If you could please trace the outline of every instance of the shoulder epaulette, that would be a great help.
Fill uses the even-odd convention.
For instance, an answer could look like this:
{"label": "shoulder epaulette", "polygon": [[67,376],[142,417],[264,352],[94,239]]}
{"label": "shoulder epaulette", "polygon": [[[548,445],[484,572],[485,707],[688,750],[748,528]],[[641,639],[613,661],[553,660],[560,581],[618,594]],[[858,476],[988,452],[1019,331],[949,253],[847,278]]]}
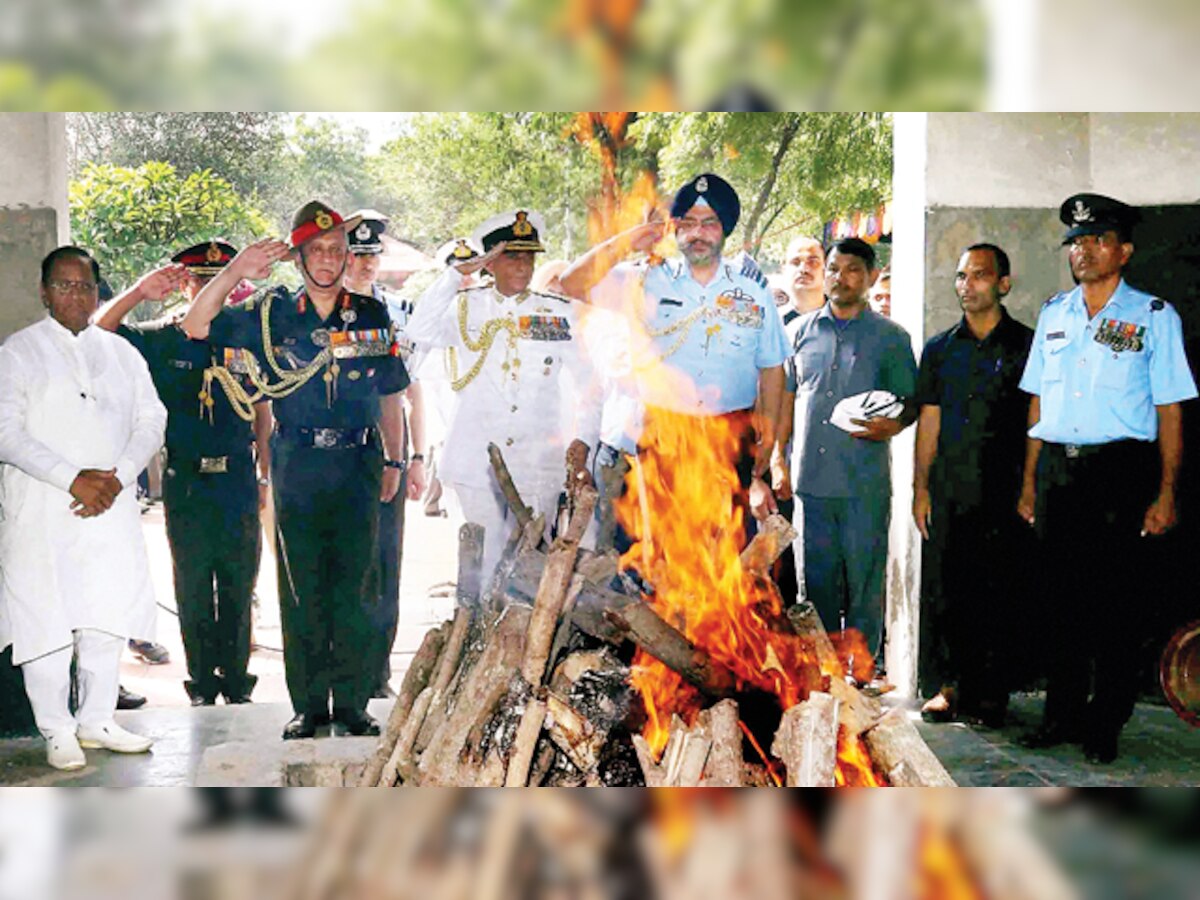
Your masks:
{"label": "shoulder epaulette", "polygon": [[1042,307],[1044,308],[1048,306],[1052,303],[1056,301],[1065,296],[1065,292],[1060,291],[1052,295],[1043,302]]}
{"label": "shoulder epaulette", "polygon": [[1165,301],[1159,298],[1153,298],[1150,303],[1150,307],[1151,311],[1157,311],[1161,310],[1166,306]]}

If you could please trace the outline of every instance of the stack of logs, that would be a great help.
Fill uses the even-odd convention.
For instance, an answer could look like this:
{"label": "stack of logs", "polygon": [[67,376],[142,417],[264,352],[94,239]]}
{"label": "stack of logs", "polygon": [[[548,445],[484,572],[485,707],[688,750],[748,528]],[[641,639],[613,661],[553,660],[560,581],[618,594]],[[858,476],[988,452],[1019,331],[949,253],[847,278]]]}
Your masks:
{"label": "stack of logs", "polygon": [[[520,499],[497,449],[491,446],[492,465],[519,524],[489,585],[481,584],[483,528],[470,522],[461,528],[455,617],[427,633],[409,668],[377,748],[364,770],[360,785],[484,786],[565,785],[730,786],[770,783],[774,765],[746,761],[735,676],[658,615],[636,590],[631,595],[610,588],[620,578],[615,555],[580,555],[579,544],[598,499],[591,487],[578,490],[568,525],[547,549],[541,546],[544,524]],[[896,786],[945,786],[955,784],[900,709],[884,714],[879,703],[834,673],[803,701],[785,712],[769,752],[784,764],[788,786],[834,786],[839,728],[849,740],[862,737],[879,776]],[[690,725],[675,716],[665,751],[657,761],[641,735],[629,733],[638,709],[620,653],[632,643],[678,673],[712,703]],[[784,518],[772,516],[742,553],[742,566],[761,579],[795,534]],[[825,674],[843,669],[813,607],[800,603],[783,621],[783,626],[812,645]]]}

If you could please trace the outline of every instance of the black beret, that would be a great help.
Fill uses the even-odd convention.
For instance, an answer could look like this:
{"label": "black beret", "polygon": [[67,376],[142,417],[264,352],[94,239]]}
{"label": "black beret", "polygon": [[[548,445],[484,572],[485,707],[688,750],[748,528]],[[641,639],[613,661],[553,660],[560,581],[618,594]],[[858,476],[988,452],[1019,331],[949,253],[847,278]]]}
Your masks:
{"label": "black beret", "polygon": [[1081,235],[1096,235],[1111,231],[1127,236],[1140,219],[1139,210],[1118,200],[1102,195],[1090,193],[1080,193],[1067,198],[1060,208],[1060,220],[1069,228],[1063,240],[1064,244]]}
{"label": "black beret", "polygon": [[723,231],[726,237],[735,229],[740,216],[740,203],[737,193],[729,183],[719,176],[711,173],[706,173],[698,176],[680,188],[676,194],[671,207],[670,213],[673,218],[682,218],[702,197],[721,220]]}

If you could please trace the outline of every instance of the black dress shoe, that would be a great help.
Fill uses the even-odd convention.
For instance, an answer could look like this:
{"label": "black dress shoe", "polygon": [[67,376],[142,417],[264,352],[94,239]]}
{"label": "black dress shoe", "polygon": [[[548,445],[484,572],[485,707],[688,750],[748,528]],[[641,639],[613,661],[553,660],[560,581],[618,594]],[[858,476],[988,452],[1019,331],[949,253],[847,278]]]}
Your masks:
{"label": "black dress shoe", "polygon": [[381,733],[379,724],[375,719],[365,712],[348,710],[335,710],[334,721],[342,726],[345,732],[354,736],[377,736]]}
{"label": "black dress shoe", "polygon": [[1077,729],[1058,723],[1042,724],[1042,726],[1021,736],[1017,741],[1023,746],[1030,749],[1045,749],[1067,743],[1072,743],[1079,740],[1080,736]]}
{"label": "black dress shoe", "polygon": [[226,705],[234,705],[247,704],[252,702],[251,697],[247,694],[230,696],[232,695],[225,694]]}
{"label": "black dress shoe", "polygon": [[311,713],[305,712],[296,714],[285,727],[281,737],[285,740],[307,739],[316,737],[317,728],[329,724],[329,717],[327,713]]}
{"label": "black dress shoe", "polygon": [[215,705],[215,698],[206,697],[205,695],[195,694],[190,699],[191,706],[195,707]]}
{"label": "black dress shoe", "polygon": [[137,709],[145,705],[147,701],[145,697],[126,690],[123,686],[119,686],[119,690],[116,708],[120,710],[128,710]]}
{"label": "black dress shoe", "polygon": [[1116,760],[1118,753],[1118,734],[1114,732],[1104,732],[1102,733],[1092,733],[1086,736],[1083,742],[1082,747],[1085,757],[1089,762],[1099,764],[1109,764]]}

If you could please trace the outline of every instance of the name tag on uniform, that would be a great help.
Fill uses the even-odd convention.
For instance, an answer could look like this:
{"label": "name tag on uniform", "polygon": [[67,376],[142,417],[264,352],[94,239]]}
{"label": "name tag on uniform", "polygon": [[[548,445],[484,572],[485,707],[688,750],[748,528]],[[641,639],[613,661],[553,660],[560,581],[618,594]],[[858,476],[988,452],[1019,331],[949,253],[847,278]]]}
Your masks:
{"label": "name tag on uniform", "polygon": [[172,367],[183,370],[193,370],[193,362],[186,360],[172,359],[168,360],[168,364]]}
{"label": "name tag on uniform", "polygon": [[660,306],[664,306],[683,307],[683,301],[670,298],[660,298],[659,303]]}
{"label": "name tag on uniform", "polygon": [[1056,331],[1047,333],[1047,340],[1054,340],[1065,339],[1065,331]]}
{"label": "name tag on uniform", "polygon": [[1094,338],[1096,342],[1109,347],[1116,352],[1130,351],[1135,352],[1141,352],[1144,348],[1145,326],[1119,320],[1106,318],[1102,320]]}
{"label": "name tag on uniform", "polygon": [[571,339],[570,324],[567,318],[560,316],[531,315],[518,317],[519,337],[537,341],[566,341]]}

